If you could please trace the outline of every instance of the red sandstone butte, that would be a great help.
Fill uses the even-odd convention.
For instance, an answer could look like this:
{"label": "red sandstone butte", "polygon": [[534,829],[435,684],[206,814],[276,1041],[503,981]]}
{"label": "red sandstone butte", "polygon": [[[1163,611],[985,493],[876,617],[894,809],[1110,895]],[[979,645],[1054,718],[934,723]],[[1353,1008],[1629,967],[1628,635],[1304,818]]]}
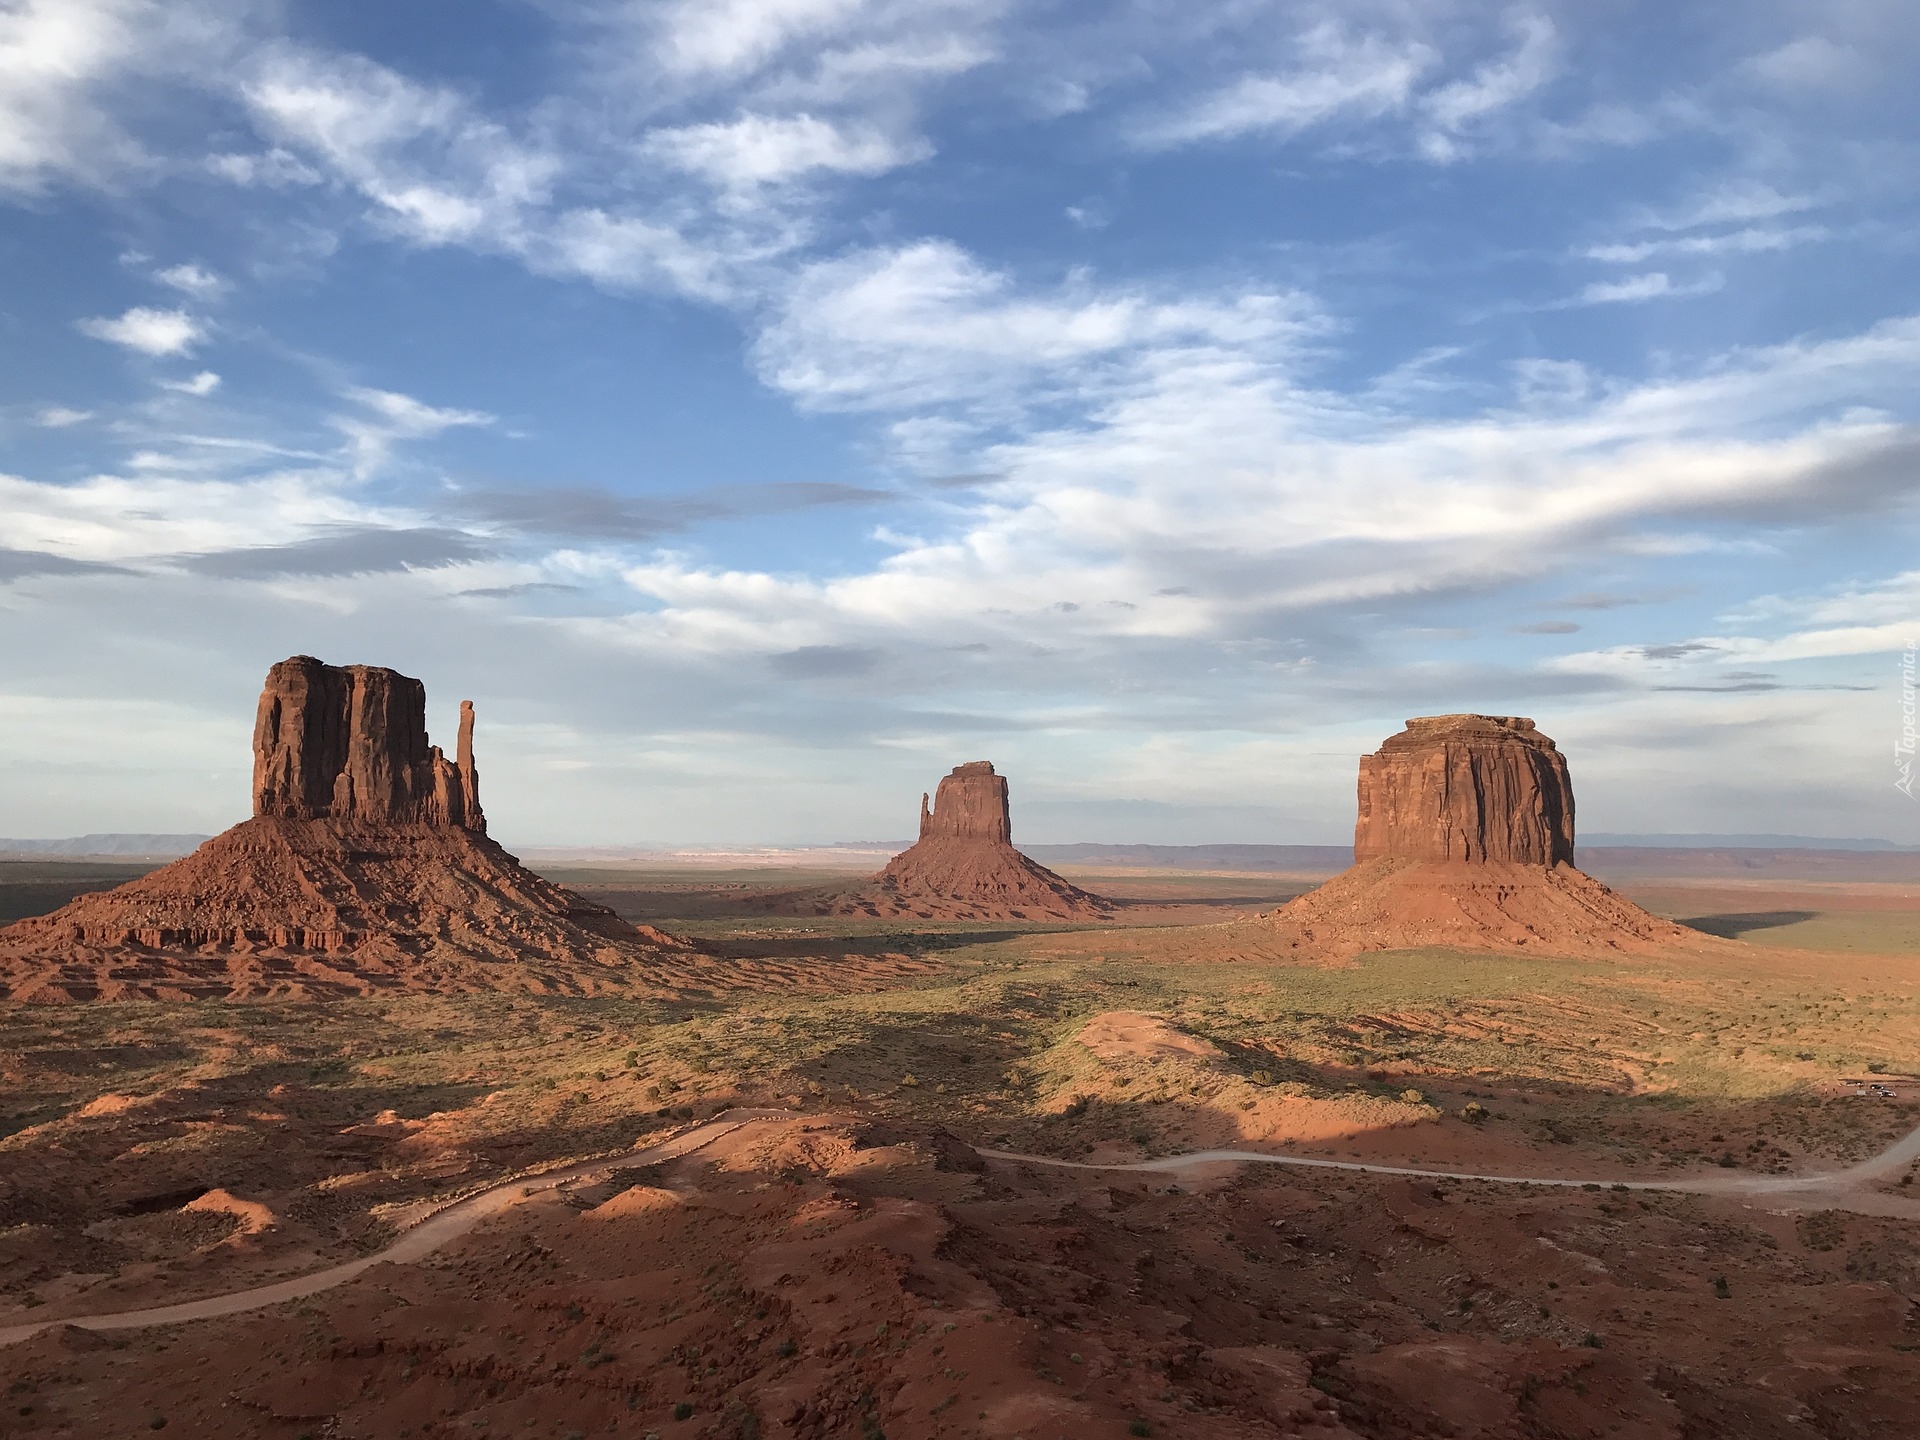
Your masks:
{"label": "red sandstone butte", "polygon": [[1529,718],[1450,715],[1409,719],[1406,729],[1360,760],[1358,810],[1354,846],[1356,863],[1386,857],[1438,862],[1498,862],[1543,866],[1573,863],[1574,804],[1565,758]]}
{"label": "red sandstone butte", "polygon": [[296,656],[271,667],[257,709],[254,739],[253,814],[306,820],[333,819],[378,825],[416,822],[485,831],[472,755],[472,701],[462,701],[457,763],[448,763],[439,747],[429,745],[425,724],[425,689],[420,681],[380,666],[330,666],[309,656]]}
{"label": "red sandstone butte", "polygon": [[1653,916],[1574,867],[1574,798],[1564,756],[1530,719],[1462,714],[1417,718],[1360,761],[1354,867],[1274,912],[1271,919],[1290,948],[1338,955],[1426,946],[1579,955],[1631,952],[1710,943],[1698,933]]}
{"label": "red sandstone butte", "polygon": [[962,764],[940,780],[931,805],[923,794],[919,840],[858,889],[824,898],[815,907],[815,913],[932,919],[1098,919],[1113,912],[1112,902],[1082,890],[1024,855],[1012,845],[1007,781],[986,761]]}
{"label": "red sandstone butte", "polygon": [[254,739],[253,818],[208,841],[191,855],[115,890],[81,897],[62,909],[0,930],[0,994],[18,1000],[352,994],[380,990],[588,992],[623,990],[659,979],[650,963],[687,946],[657,931],[632,927],[607,909],[532,873],[486,835],[472,748],[473,708],[463,701],[455,761],[428,743],[422,682],[379,666],[331,666],[302,655],[272,666],[259,702]]}

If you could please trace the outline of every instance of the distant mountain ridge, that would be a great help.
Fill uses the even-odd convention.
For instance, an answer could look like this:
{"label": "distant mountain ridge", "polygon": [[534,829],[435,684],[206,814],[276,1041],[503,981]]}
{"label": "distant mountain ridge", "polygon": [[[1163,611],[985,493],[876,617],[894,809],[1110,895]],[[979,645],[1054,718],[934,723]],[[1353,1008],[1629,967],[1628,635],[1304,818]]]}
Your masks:
{"label": "distant mountain ridge", "polygon": [[53,839],[0,838],[0,856],[63,857],[149,857],[175,858],[192,852],[210,837],[202,834],[160,834],[103,833]]}
{"label": "distant mountain ridge", "polygon": [[[1223,844],[1195,845],[1079,843],[1022,845],[1018,847],[1043,864],[1168,869],[1333,872],[1352,864],[1352,848],[1344,845]],[[682,850],[651,846],[525,847],[524,853],[536,863],[583,863],[645,860],[657,863],[698,863],[773,864],[818,861],[857,865],[904,850],[911,841],[842,842],[837,845],[710,847]],[[1597,832],[1577,836],[1578,850],[1743,851],[1831,852],[1895,856],[1920,854],[1920,848],[1877,838],[1845,838],[1750,834],[1626,834]],[[190,853],[210,837],[198,834],[146,833],[99,833],[63,838],[0,838],[0,858],[175,858]]]}
{"label": "distant mountain ridge", "polygon": [[1674,849],[1717,849],[1826,850],[1886,852],[1920,852],[1920,846],[1905,845],[1879,838],[1840,838],[1779,834],[1724,834],[1702,833],[1658,834],[1620,834],[1597,832],[1577,835],[1579,846]]}

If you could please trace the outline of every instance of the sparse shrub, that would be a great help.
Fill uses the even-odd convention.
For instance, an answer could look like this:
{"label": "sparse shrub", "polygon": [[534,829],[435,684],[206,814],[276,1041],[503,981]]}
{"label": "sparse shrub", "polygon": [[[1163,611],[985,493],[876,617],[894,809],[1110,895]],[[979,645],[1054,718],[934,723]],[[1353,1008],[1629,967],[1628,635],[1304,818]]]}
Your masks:
{"label": "sparse shrub", "polygon": [[1483,1124],[1490,1118],[1491,1113],[1477,1101],[1470,1101],[1460,1112],[1460,1118],[1470,1124],[1478,1125]]}
{"label": "sparse shrub", "polygon": [[903,1088],[916,1088],[920,1085],[920,1081],[910,1072],[902,1075],[899,1084]]}
{"label": "sparse shrub", "polygon": [[1723,1168],[1736,1168],[1739,1162],[1731,1152],[1723,1152],[1716,1163]]}
{"label": "sparse shrub", "polygon": [[1252,1072],[1251,1079],[1252,1083],[1261,1086],[1270,1086],[1273,1082],[1273,1077],[1270,1071],[1263,1069],[1259,1069]]}
{"label": "sparse shrub", "polygon": [[1153,1435],[1152,1427],[1144,1419],[1134,1419],[1128,1425],[1128,1435],[1138,1437],[1149,1437]]}
{"label": "sparse shrub", "polygon": [[1870,1073],[1877,1074],[1882,1074],[1886,1073],[1889,1067],[1885,1062],[1873,1062],[1868,1065],[1867,1069]]}
{"label": "sparse shrub", "polygon": [[1802,1217],[1797,1225],[1802,1243],[1810,1250],[1829,1251],[1838,1247],[1846,1239],[1847,1225],[1844,1213],[1832,1210],[1824,1210]]}
{"label": "sparse shrub", "polygon": [[1084,1115],[1089,1109],[1091,1102],[1091,1097],[1084,1094],[1077,1094],[1065,1108],[1063,1114],[1068,1118],[1077,1118]]}
{"label": "sparse shrub", "polygon": [[1400,1098],[1406,1104],[1423,1104],[1425,1099],[1423,1092],[1416,1088],[1409,1088],[1401,1091]]}
{"label": "sparse shrub", "polygon": [[1712,1283],[1716,1296],[1721,1299],[1729,1299],[1733,1296],[1729,1283],[1725,1276],[1717,1276]]}
{"label": "sparse shrub", "polygon": [[1583,1347],[1598,1349],[1603,1347],[1603,1341],[1597,1333],[1589,1331],[1583,1337],[1580,1343]]}
{"label": "sparse shrub", "polygon": [[673,1418],[677,1421],[683,1421],[691,1418],[695,1410],[691,1403],[683,1401],[675,1404],[672,1412]]}
{"label": "sparse shrub", "polygon": [[797,1344],[791,1337],[781,1341],[776,1348],[776,1354],[781,1358],[790,1358],[797,1353]]}

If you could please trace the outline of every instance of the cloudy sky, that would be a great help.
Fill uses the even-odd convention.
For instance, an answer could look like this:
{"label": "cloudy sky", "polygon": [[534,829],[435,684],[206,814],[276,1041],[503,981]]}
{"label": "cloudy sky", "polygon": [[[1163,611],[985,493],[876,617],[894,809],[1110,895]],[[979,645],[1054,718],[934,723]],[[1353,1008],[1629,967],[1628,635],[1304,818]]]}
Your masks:
{"label": "cloudy sky", "polygon": [[1351,834],[1354,759],[1411,715],[1465,709],[1531,715],[1568,750],[1587,830],[1785,832],[1920,841],[1920,805],[1895,789],[1901,647],[1920,629],[1920,97],[1911,0],[1757,0],[1745,5],[1335,0],[0,0],[0,835],[218,828],[246,813],[251,710],[266,666],[289,653],[391,665],[425,680],[437,736],[471,696],[492,828],[506,843],[801,843],[909,835],[921,791],[953,764],[987,756],[1014,779],[1016,839],[1163,841],[1337,841]]}

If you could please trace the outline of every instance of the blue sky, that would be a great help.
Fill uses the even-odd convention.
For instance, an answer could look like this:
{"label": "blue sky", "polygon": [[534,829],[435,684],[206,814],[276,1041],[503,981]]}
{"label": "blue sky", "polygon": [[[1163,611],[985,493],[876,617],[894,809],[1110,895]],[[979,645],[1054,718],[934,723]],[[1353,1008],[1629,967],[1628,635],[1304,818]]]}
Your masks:
{"label": "blue sky", "polygon": [[909,835],[920,791],[956,762],[990,756],[1013,778],[1017,839],[1331,842],[1351,833],[1354,759],[1414,713],[1528,713],[1568,751],[1587,829],[1920,837],[1920,805],[1895,789],[1901,647],[1919,628],[1920,371],[1920,30],[1900,0],[1522,5],[802,0],[0,1],[0,834],[213,829],[245,814],[252,705],[267,664],[290,653],[392,665],[426,680],[436,735],[471,696],[494,833],[514,843],[795,843]]}

